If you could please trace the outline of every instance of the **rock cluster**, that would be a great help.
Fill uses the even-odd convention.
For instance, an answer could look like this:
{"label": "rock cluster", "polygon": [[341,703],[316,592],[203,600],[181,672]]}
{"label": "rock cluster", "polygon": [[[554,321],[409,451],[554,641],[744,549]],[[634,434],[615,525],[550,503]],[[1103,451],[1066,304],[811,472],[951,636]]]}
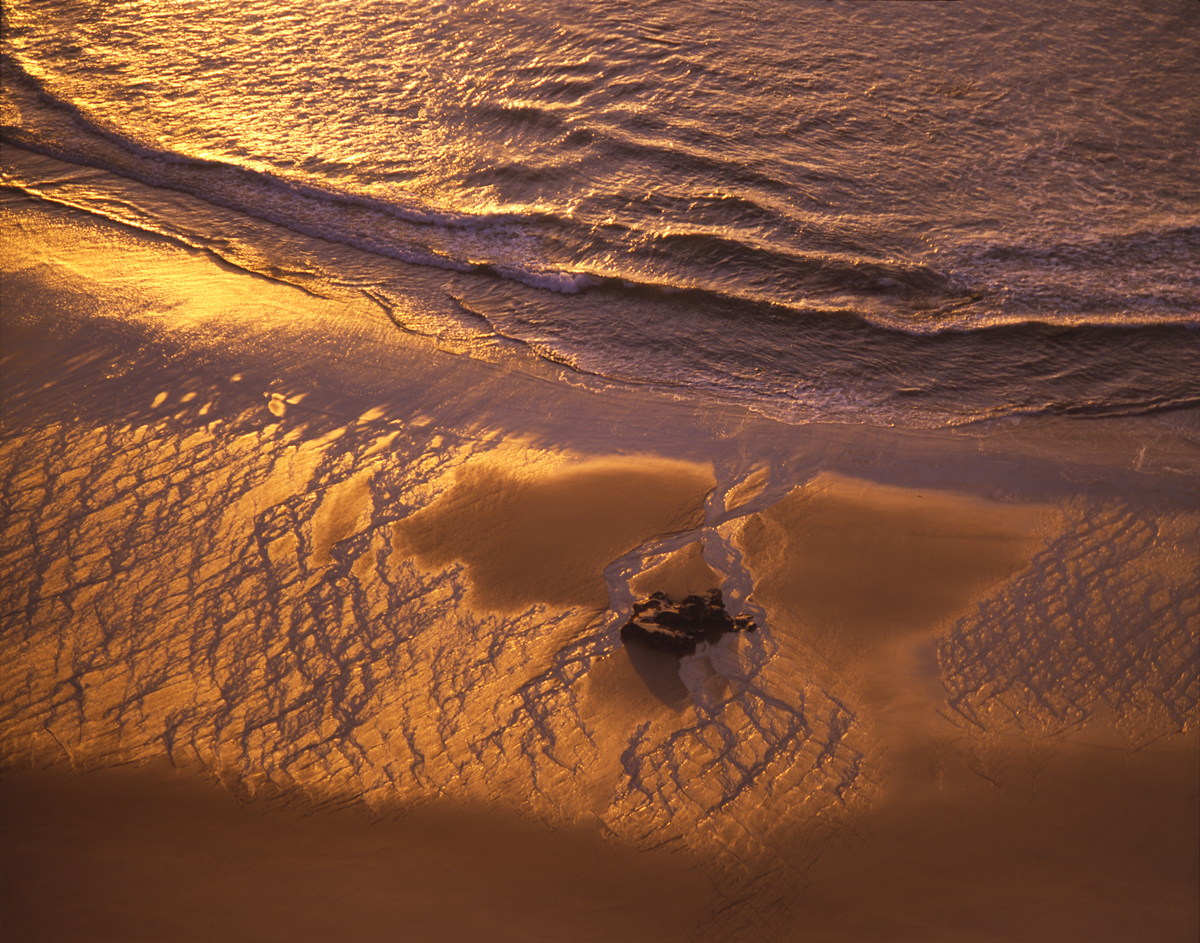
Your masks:
{"label": "rock cluster", "polygon": [[720,589],[712,589],[707,596],[690,595],[676,605],[665,593],[656,592],[645,599],[634,603],[632,618],[620,629],[623,642],[633,642],[679,655],[692,654],[700,641],[715,641],[724,633],[754,630],[758,627],[748,616],[743,615],[733,618],[726,612]]}

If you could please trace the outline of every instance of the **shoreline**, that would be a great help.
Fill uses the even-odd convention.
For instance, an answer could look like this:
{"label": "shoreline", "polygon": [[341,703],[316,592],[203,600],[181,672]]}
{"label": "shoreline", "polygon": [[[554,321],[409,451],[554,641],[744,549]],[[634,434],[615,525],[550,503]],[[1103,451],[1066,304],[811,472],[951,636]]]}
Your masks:
{"label": "shoreline", "polygon": [[[1200,922],[1193,861],[1198,821],[1195,560],[1200,411],[1107,420],[1033,419],[944,432],[833,425],[788,426],[746,413],[626,390],[586,391],[503,364],[472,361],[400,333],[378,309],[313,296],[215,263],[210,257],[58,211],[12,209],[5,210],[4,497],[6,502],[3,781],[26,805],[64,762],[91,772],[46,794],[51,819],[121,764],[199,765],[244,803],[280,806],[283,820],[350,801],[383,818],[432,801],[483,805],[553,827],[603,834],[617,868],[642,868],[646,897],[612,904],[647,919],[662,898],[679,902],[680,938],[761,939],[802,926],[817,940],[851,932],[901,939],[957,939],[1018,917],[1044,939],[1133,939],[1153,925],[1159,938],[1189,939]],[[636,662],[615,637],[623,606],[660,583],[693,590],[711,574],[762,618],[763,631],[712,646],[678,664]],[[590,891],[563,909],[510,914],[514,933],[546,934],[604,900]],[[585,866],[592,852],[545,837],[522,851],[521,866],[549,881],[548,854]],[[81,839],[52,822],[19,847],[49,868]],[[81,879],[71,920],[105,907],[104,881]],[[1152,899],[1159,902],[1137,927],[1117,921],[1112,900]],[[459,887],[426,894],[430,912],[468,906]],[[149,836],[174,817],[151,806],[131,812]],[[193,863],[188,877],[225,894],[227,879]],[[322,847],[357,856],[360,840],[326,834]],[[262,852],[295,861],[282,829]],[[504,870],[503,838],[478,859]],[[9,857],[7,886],[32,891]],[[1163,863],[1139,872],[1123,859]]]}

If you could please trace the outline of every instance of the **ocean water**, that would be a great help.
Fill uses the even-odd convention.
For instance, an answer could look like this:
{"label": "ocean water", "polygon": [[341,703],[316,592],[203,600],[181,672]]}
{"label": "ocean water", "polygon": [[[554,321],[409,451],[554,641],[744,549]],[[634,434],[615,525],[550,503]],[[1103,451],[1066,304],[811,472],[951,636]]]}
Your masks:
{"label": "ocean water", "polygon": [[[1129,415],[1200,403],[1200,6],[1193,2],[958,3],[630,2],[194,2],[101,4],[12,0],[3,9],[3,141],[75,165],[74,172],[9,171],[5,186],[169,236],[318,294],[350,289],[376,301],[396,323],[465,356],[549,365],[580,385],[643,385],[689,398],[741,404],[775,418],[939,427],[1025,414]],[[176,192],[202,198],[180,211]]]}

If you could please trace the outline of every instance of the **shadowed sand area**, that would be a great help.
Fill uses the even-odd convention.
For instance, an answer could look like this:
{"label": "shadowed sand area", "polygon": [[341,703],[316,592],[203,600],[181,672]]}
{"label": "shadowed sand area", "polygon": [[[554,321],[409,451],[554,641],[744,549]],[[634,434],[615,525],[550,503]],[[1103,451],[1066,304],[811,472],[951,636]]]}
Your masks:
{"label": "shadowed sand area", "polygon": [[610,458],[566,465],[552,461],[542,468],[519,453],[516,466],[466,467],[432,506],[394,525],[396,551],[414,555],[423,565],[438,566],[457,560],[466,565],[476,605],[508,611],[538,602],[606,608],[609,596],[602,572],[609,563],[655,537],[695,529],[703,520],[704,499],[715,484],[711,468],[652,457]]}
{"label": "shadowed sand area", "polygon": [[[1191,412],[1092,422],[1060,418],[928,432],[849,425],[786,426],[737,409],[619,388],[596,390],[496,343],[494,363],[468,359],[398,331],[377,305],[339,285],[313,290],[251,275],[180,244],[6,192],[3,225],[0,660],[0,812],[4,933],[17,940],[283,939],[845,941],[1192,941],[1200,927],[1197,705],[1200,700],[1199,419]],[[681,657],[622,645],[619,630],[637,600],[659,590],[677,598],[714,588],[759,631],[725,635]]]}
{"label": "shadowed sand area", "polygon": [[999,746],[1009,760],[998,782],[984,779],[957,758],[953,741],[892,758],[886,800],[873,813],[858,842],[834,847],[810,873],[798,919],[784,939],[825,941],[1028,940],[1129,941],[1141,939],[1185,941],[1198,923],[1194,896],[1197,879],[1197,741],[1194,735],[1160,743],[1158,749],[1130,756],[1117,744],[1062,744],[1038,750],[1015,738]]}
{"label": "shadowed sand area", "polygon": [[569,925],[573,939],[604,943],[615,941],[687,941],[705,897],[703,876],[678,856],[625,852],[590,831],[546,829],[495,810],[430,807],[392,822],[369,822],[350,812],[303,817],[241,805],[210,779],[155,765],[138,769],[118,768],[76,777],[65,771],[11,775],[0,783],[0,820],[5,940],[120,941],[245,939],[264,940],[417,940],[430,941],[555,939]]}

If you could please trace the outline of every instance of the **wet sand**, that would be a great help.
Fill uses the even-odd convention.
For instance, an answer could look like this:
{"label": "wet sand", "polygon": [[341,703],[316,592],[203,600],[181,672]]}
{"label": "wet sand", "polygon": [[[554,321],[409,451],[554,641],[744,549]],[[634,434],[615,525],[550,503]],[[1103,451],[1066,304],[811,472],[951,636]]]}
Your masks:
{"label": "wet sand", "polygon": [[551,830],[500,810],[427,807],[395,820],[373,822],[351,811],[303,816],[240,803],[209,776],[176,772],[164,763],[108,769],[77,776],[64,769],[7,775],[0,784],[5,940],[120,941],[244,939],[271,940],[499,940],[558,939],[566,931],[579,940],[686,941],[704,904],[704,877],[679,856],[626,852],[589,830]]}
{"label": "wet sand", "polygon": [[[401,334],[372,306],[252,277],[190,250],[56,208],[16,201],[4,213],[4,610],[0,729],[5,931],[18,939],[280,938],[551,939],[1192,940],[1200,926],[1197,614],[1196,418],[1170,415],[1104,423],[1056,420],[957,432],[779,425],[745,413],[619,390],[593,392],[518,359],[478,364]],[[762,626],[679,658],[620,645],[618,630],[634,599],[660,589],[677,597],[715,587]]]}

